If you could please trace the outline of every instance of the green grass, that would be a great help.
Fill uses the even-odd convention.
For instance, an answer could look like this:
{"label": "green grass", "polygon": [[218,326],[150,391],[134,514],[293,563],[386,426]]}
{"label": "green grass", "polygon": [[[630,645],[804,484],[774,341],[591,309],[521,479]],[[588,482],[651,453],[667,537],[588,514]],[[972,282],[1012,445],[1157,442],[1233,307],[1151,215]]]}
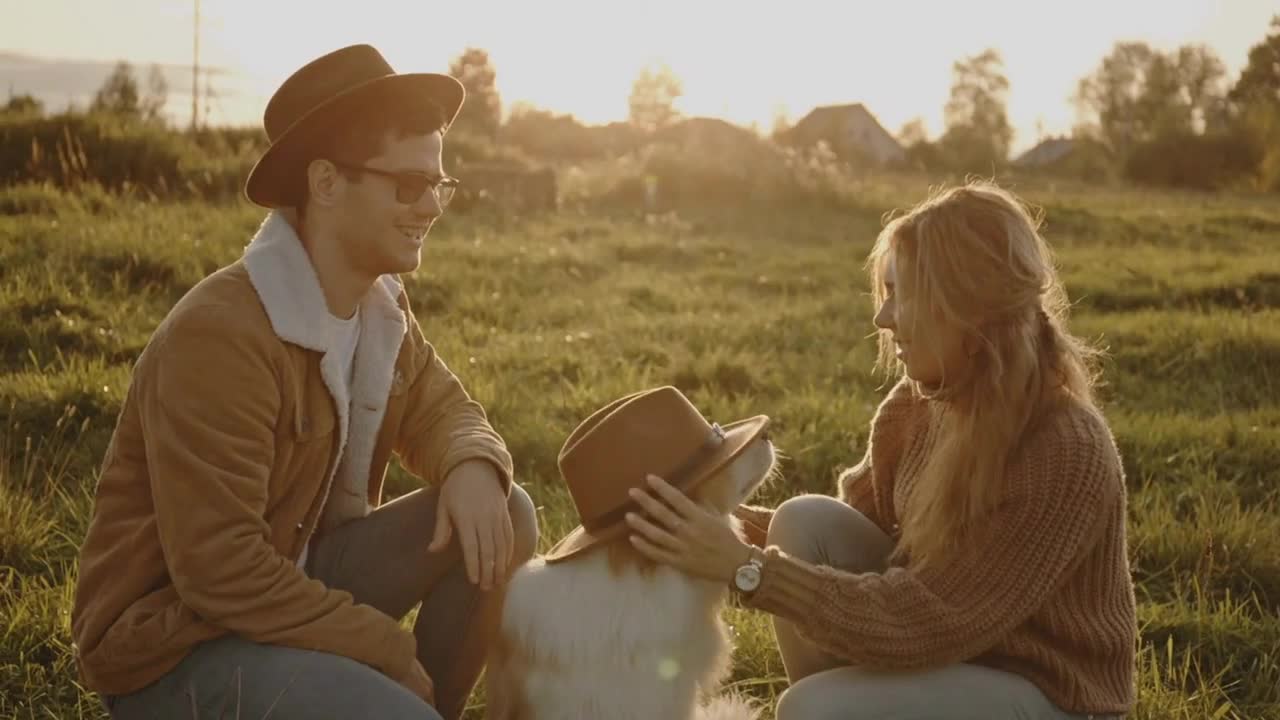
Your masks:
{"label": "green grass", "polygon": [[[743,208],[650,217],[599,209],[532,218],[451,215],[432,233],[421,270],[408,279],[412,302],[428,336],[487,409],[514,453],[519,477],[540,506],[544,548],[575,523],[554,466],[560,444],[579,419],[615,396],[658,383],[676,383],[714,420],[765,411],[774,417],[786,481],[766,488],[758,500],[771,504],[798,492],[832,490],[835,473],[858,459],[885,380],[872,374],[871,309],[861,265],[885,211],[922,197],[924,180],[866,182],[858,205],[840,210]],[[1131,546],[1142,631],[1137,718],[1280,718],[1280,245],[1280,208],[1257,199],[1042,185],[1022,189],[1047,210],[1046,234],[1055,246],[1076,308],[1072,328],[1110,348],[1102,393],[1128,472]],[[115,200],[90,202],[20,187],[1,199],[0,252],[0,684],[0,718],[104,717],[94,697],[78,688],[69,648],[70,590],[97,469],[137,355],[173,301],[208,271],[237,257],[262,216],[255,208]],[[766,618],[732,608],[728,615],[739,636],[733,683],[765,700],[786,687]],[[392,495],[415,487],[398,469],[389,480]]]}

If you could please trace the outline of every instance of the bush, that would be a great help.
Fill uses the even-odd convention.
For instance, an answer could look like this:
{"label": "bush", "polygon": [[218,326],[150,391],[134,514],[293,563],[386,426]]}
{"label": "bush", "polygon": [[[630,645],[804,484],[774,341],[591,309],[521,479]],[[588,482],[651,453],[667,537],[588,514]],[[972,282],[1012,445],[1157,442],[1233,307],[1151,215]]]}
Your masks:
{"label": "bush", "polygon": [[181,196],[223,197],[238,191],[256,156],[257,143],[243,141],[233,148],[224,139],[216,151],[207,151],[193,137],[159,125],[106,114],[65,113],[53,116],[17,115],[0,118],[0,181],[6,184],[24,182],[48,183],[61,188],[73,188],[91,182],[113,191],[139,191],[158,197]]}
{"label": "bush", "polygon": [[1136,183],[1199,190],[1220,190],[1251,182],[1257,176],[1265,149],[1253,138],[1243,133],[1218,133],[1199,135],[1188,133],[1176,133],[1139,145],[1130,154],[1125,164],[1125,176]]}
{"label": "bush", "polygon": [[[263,129],[254,127],[202,128],[193,133],[119,114],[71,112],[43,117],[33,113],[11,113],[0,115],[0,183],[11,185],[23,183],[65,190],[94,186],[114,193],[139,194],[145,197],[222,200],[239,198],[251,168],[269,144]],[[446,168],[469,182],[467,168],[500,165],[517,169],[521,173],[535,169],[533,163],[519,149],[495,144],[491,140],[452,132],[444,148]],[[8,205],[14,209],[28,201],[16,197]],[[483,189],[472,181],[465,186],[474,190]]]}
{"label": "bush", "polygon": [[588,162],[570,169],[562,186],[566,200],[600,199],[643,207],[650,212],[690,206],[727,206],[813,200],[835,203],[844,200],[848,183],[847,167],[826,147],[821,145],[806,149],[783,148],[746,130],[721,121],[702,118],[689,120],[655,134],[646,145],[617,159],[592,164]]}

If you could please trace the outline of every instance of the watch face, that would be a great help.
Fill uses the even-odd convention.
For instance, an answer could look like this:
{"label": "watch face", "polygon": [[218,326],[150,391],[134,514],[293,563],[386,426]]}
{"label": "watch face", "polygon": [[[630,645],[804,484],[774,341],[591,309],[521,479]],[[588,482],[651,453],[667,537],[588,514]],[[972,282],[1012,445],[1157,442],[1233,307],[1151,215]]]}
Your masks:
{"label": "watch face", "polygon": [[759,568],[752,565],[748,565],[738,569],[735,575],[735,585],[741,592],[750,592],[755,590],[760,583],[761,576]]}

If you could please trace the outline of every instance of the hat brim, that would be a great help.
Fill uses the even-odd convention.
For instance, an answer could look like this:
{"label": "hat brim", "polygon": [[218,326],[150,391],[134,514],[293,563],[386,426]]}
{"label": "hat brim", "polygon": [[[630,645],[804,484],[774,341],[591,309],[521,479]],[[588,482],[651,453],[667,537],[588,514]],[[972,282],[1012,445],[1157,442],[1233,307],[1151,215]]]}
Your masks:
{"label": "hat brim", "polygon": [[[759,415],[754,417],[724,425],[725,440],[713,455],[691,473],[689,481],[679,487],[682,492],[688,493],[732,462],[754,440],[769,426],[769,416]],[[594,530],[589,530],[580,525],[571,531],[551,548],[542,558],[548,564],[567,560],[601,544],[609,542],[625,535],[631,530],[624,518],[617,522]]]}
{"label": "hat brim", "polygon": [[298,119],[271,144],[251,169],[245,185],[245,195],[252,202],[267,209],[289,205],[293,201],[287,197],[290,184],[296,182],[297,163],[302,157],[301,152],[315,141],[315,131],[324,128],[323,119],[336,109],[357,101],[359,96],[375,88],[406,97],[430,98],[443,110],[446,127],[455,120],[465,97],[465,90],[460,82],[451,76],[432,73],[404,73],[387,75],[361,83],[333,96]]}

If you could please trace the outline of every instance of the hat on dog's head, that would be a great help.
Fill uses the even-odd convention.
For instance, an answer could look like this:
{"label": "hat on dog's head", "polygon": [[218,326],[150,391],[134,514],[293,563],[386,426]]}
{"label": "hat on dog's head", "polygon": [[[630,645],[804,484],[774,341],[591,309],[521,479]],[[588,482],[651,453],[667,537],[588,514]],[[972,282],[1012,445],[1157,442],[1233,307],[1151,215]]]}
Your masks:
{"label": "hat on dog's head", "polygon": [[561,449],[557,463],[574,503],[581,523],[543,556],[547,563],[562,561],[600,544],[628,533],[624,514],[641,509],[627,494],[632,487],[647,487],[645,476],[654,474],[687,493],[727,465],[769,426],[769,417],[759,415],[722,426],[708,421],[678,389],[666,385],[625,396],[596,411],[574,430]]}

